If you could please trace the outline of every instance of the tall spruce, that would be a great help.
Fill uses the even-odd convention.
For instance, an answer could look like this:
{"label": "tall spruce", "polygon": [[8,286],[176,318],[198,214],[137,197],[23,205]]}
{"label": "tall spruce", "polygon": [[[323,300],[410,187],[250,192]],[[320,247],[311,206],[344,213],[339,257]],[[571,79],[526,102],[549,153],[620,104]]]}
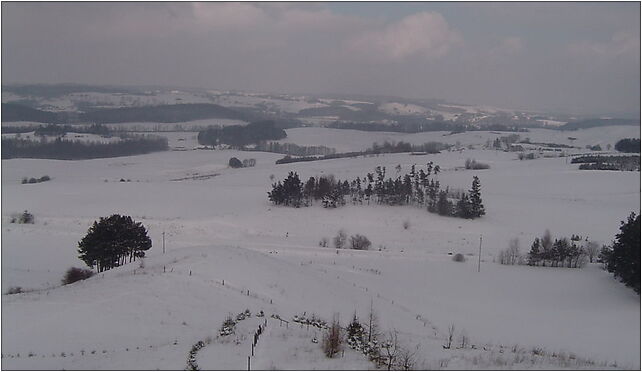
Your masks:
{"label": "tall spruce", "polygon": [[471,190],[469,190],[469,196],[471,207],[470,206],[472,218],[476,218],[485,215],[485,211],[484,206],[482,202],[481,195],[481,187],[479,179],[477,176],[474,176],[473,179]]}
{"label": "tall spruce", "polygon": [[541,259],[540,244],[540,240],[537,236],[531,245],[531,249],[528,254],[528,265],[533,266],[538,266]]}
{"label": "tall spruce", "polygon": [[616,240],[613,243],[611,251],[608,255],[608,260],[607,267],[608,271],[614,273],[615,277],[620,279],[624,284],[634,289],[639,294],[640,288],[640,215],[636,216],[635,213],[631,213],[628,218],[627,222],[621,222],[620,231],[616,236]]}

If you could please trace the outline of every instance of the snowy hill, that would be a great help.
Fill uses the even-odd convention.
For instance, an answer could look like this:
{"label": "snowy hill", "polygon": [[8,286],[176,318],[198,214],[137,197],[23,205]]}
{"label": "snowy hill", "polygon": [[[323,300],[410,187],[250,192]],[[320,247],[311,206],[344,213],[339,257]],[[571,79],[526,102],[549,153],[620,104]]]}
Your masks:
{"label": "snowy hill", "polygon": [[[421,100],[396,97],[318,95],[302,95],[256,92],[209,90],[184,88],[112,87],[73,85],[7,85],[2,88],[3,123],[24,121],[55,122],[67,123],[80,122],[108,121],[103,117],[109,112],[115,112],[118,118],[133,110],[137,112],[153,106],[160,110],[171,108],[171,113],[163,116],[184,116],[185,120],[171,119],[171,122],[191,121],[190,113],[176,112],[176,105],[207,105],[227,108],[235,112],[210,113],[212,118],[238,119],[237,115],[295,120],[308,125],[326,126],[335,122],[393,124],[416,120],[445,122],[455,125],[465,124],[483,127],[489,125],[543,126],[560,125],[566,123],[565,118],[554,115],[541,116],[520,110],[502,109],[488,106],[456,104],[433,100]],[[135,119],[119,121],[141,121]]]}
{"label": "snowy hill", "polygon": [[[2,160],[2,292],[19,285],[27,292],[2,296],[3,369],[184,369],[192,345],[205,341],[196,358],[201,369],[246,369],[253,331],[267,319],[268,325],[251,360],[255,369],[371,369],[375,366],[359,353],[347,348],[343,357],[327,359],[312,338],[322,339],[323,331],[292,323],[293,316],[306,312],[330,321],[337,314],[344,325],[355,312],[364,322],[372,302],[383,336],[396,329],[401,345],[415,351],[416,369],[451,369],[508,368],[531,369],[640,368],[640,298],[594,264],[581,269],[567,269],[498,265],[496,255],[516,237],[524,254],[534,238],[549,228],[554,237],[577,234],[607,245],[618,231],[619,222],[640,205],[639,172],[581,171],[561,157],[519,161],[515,153],[481,149],[487,141],[508,133],[472,132],[450,135],[434,132],[417,135],[310,128],[289,129],[287,143],[330,145],[341,151],[356,151],[385,140],[421,143],[433,140],[477,148],[431,155],[393,154],[277,165],[280,154],[223,150],[165,152],[138,156],[78,161],[23,159]],[[340,179],[365,175],[381,164],[394,177],[397,164],[405,174],[414,163],[422,167],[430,160],[443,168],[437,180],[456,189],[469,189],[473,174],[480,177],[487,215],[477,221],[443,217],[409,206],[348,205],[339,209],[274,207],[265,196],[271,184],[295,170],[303,178],[331,174]],[[148,228],[153,245],[141,268],[138,261],[67,286],[58,283],[69,266],[84,266],[77,256],[77,244],[94,220],[113,213],[128,214]],[[541,129],[522,134],[534,142],[568,143],[577,146],[611,143],[624,136],[635,136],[635,126],[579,130],[571,134]],[[317,245],[323,237],[330,239],[340,230],[366,235],[373,243],[371,251],[338,250]],[[218,330],[226,317],[247,310],[266,313],[264,320],[254,316],[239,323],[234,336],[220,336]],[[455,325],[457,339],[465,333],[470,341],[464,349],[444,349],[449,325]],[[27,209],[37,219],[34,225],[10,224],[11,215]],[[258,159],[255,168],[230,169],[227,165],[230,157]],[[491,165],[489,170],[465,170],[462,165],[468,157]],[[50,182],[22,185],[22,177],[51,176]],[[476,272],[480,234],[483,238],[481,273]],[[453,262],[449,253],[463,253],[467,262]],[[276,313],[289,324],[269,317]],[[166,253],[161,250],[165,231]]]}

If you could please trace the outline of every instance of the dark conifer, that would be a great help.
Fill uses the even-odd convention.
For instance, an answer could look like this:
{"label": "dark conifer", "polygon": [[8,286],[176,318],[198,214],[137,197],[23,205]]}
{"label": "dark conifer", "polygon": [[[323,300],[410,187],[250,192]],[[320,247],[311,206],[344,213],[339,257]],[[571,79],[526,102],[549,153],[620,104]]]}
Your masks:
{"label": "dark conifer", "polygon": [[620,233],[617,234],[610,253],[608,257],[607,269],[628,286],[632,287],[638,293],[640,293],[640,215],[636,216],[635,213],[631,213],[626,222],[622,222],[620,228]]}
{"label": "dark conifer", "polygon": [[485,215],[485,210],[482,201],[481,197],[480,182],[478,176],[473,177],[472,187],[469,193],[469,197],[471,205],[471,214],[473,218],[481,217],[481,216]]}

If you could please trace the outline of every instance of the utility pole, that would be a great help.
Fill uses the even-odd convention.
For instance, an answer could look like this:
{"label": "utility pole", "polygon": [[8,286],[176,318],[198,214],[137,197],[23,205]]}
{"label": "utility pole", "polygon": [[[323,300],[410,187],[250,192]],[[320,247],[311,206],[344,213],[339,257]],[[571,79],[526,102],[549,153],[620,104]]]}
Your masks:
{"label": "utility pole", "polygon": [[165,231],[163,231],[162,236],[162,244],[163,254],[165,254]]}
{"label": "utility pole", "polygon": [[482,241],[482,236],[480,233],[480,244],[479,249],[478,266],[478,272],[480,272],[481,260]]}

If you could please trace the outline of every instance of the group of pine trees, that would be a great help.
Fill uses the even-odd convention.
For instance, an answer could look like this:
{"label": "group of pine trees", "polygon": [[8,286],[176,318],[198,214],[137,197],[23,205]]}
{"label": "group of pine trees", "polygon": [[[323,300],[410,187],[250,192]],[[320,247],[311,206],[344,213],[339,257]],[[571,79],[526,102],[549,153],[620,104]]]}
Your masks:
{"label": "group of pine trees", "polygon": [[[377,166],[374,173],[368,173],[365,177],[352,180],[337,180],[332,176],[310,177],[304,184],[296,172],[290,172],[287,178],[272,185],[272,190],[268,192],[268,199],[276,205],[282,205],[294,207],[309,206],[318,201],[326,208],[335,208],[346,204],[346,198],[354,205],[373,202],[377,204],[392,205],[414,205],[442,215],[466,218],[477,218],[483,216],[485,212],[481,197],[481,186],[478,176],[473,178],[472,187],[468,192],[452,193],[448,187],[441,189],[439,181],[429,176],[438,174],[440,170],[439,166],[429,162],[424,169],[417,170],[415,164],[411,168],[411,172],[402,176],[398,176],[394,179],[390,177],[386,178],[386,167]],[[397,173],[401,172],[401,167],[397,166]]]}
{"label": "group of pine trees", "polygon": [[129,260],[130,262],[138,257],[145,257],[145,251],[151,248],[152,244],[151,239],[148,237],[146,228],[139,222],[135,222],[130,216],[123,216],[115,214],[107,218],[101,217],[99,221],[95,221],[88,231],[87,235],[78,243],[78,248],[79,258],[89,266],[96,269],[99,272],[123,265]]}
{"label": "group of pine trees", "polygon": [[549,231],[547,230],[541,238],[536,237],[531,246],[527,259],[528,265],[533,266],[579,268],[583,266],[586,262],[587,254],[587,250],[583,245],[581,237],[573,234],[570,239],[564,237],[553,240]]}
{"label": "group of pine trees", "polygon": [[336,153],[336,149],[324,146],[303,146],[292,143],[282,143],[270,141],[260,141],[253,150],[260,151],[293,155],[294,156],[330,155]]}
{"label": "group of pine trees", "polygon": [[84,133],[100,135],[111,135],[111,130],[107,127],[100,124],[94,124],[87,126],[77,126],[65,125],[49,124],[45,126],[40,126],[34,130],[34,135],[39,136],[43,136],[47,135],[52,136],[63,136],[70,132],[75,133]]}
{"label": "group of pine trees", "polygon": [[618,141],[615,145],[615,149],[620,152],[631,153],[640,153],[641,144],[640,139],[632,138],[626,138]]}

